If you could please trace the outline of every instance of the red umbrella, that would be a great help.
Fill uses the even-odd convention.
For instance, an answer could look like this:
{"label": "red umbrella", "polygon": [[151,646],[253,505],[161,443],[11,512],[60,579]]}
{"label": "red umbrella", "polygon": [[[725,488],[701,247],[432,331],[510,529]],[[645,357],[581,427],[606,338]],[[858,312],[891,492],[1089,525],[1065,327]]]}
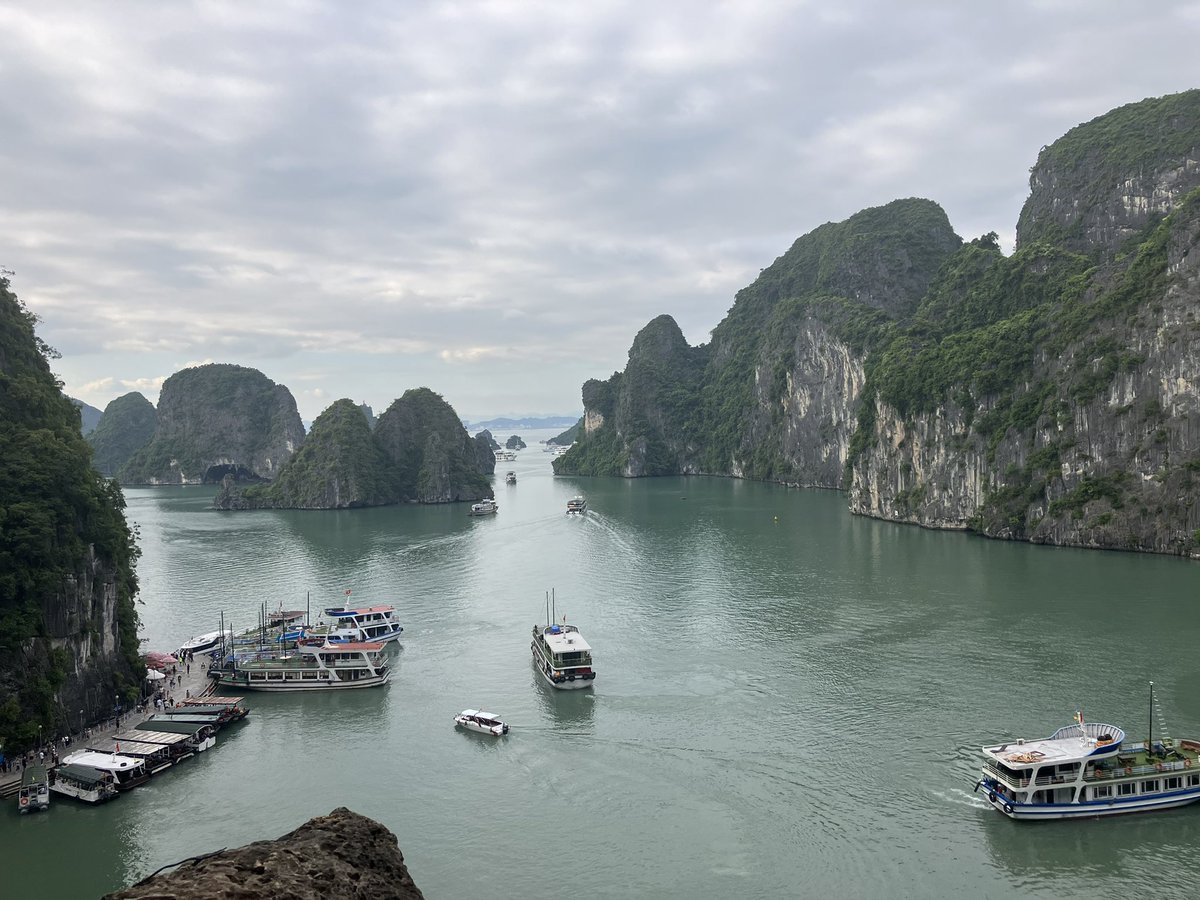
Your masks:
{"label": "red umbrella", "polygon": [[144,654],[144,658],[148,667],[161,669],[179,662],[177,658],[171,654],[157,651],[151,651]]}

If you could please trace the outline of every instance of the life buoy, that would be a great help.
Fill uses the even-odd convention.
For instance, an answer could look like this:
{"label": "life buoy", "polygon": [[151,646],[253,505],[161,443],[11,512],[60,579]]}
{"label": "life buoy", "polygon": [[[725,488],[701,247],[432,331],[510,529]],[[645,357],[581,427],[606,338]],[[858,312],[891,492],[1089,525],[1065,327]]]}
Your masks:
{"label": "life buoy", "polygon": [[29,802],[29,797],[21,797],[20,800],[19,805],[22,807],[28,806]]}
{"label": "life buoy", "polygon": [[1003,806],[1004,811],[1006,814],[1011,815],[1013,811],[1012,805],[1006,802],[1005,802]]}
{"label": "life buoy", "polygon": [[1192,761],[1189,757],[1184,759],[1184,764],[1185,768],[1191,768],[1192,766]]}
{"label": "life buoy", "polygon": [[992,790],[989,794],[989,802],[995,803],[997,799],[997,794]]}
{"label": "life buoy", "polygon": [[1162,763],[1157,763],[1156,765],[1156,769],[1159,773],[1160,772],[1164,771],[1164,767]]}
{"label": "life buoy", "polygon": [[1132,775],[1132,767],[1127,766],[1124,771],[1124,774],[1127,776]]}

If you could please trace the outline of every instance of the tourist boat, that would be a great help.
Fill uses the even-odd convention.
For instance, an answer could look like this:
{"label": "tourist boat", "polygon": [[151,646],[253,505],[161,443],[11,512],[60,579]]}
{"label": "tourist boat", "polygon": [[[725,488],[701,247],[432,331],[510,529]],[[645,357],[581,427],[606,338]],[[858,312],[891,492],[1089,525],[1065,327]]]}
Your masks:
{"label": "tourist boat", "polygon": [[249,658],[237,659],[231,669],[215,673],[219,685],[241,689],[269,691],[296,691],[365,688],[385,684],[390,678],[391,668],[384,658],[384,644],[378,642],[328,643],[320,645],[301,645],[292,653],[263,653]]}
{"label": "tourist boat", "polygon": [[495,514],[498,510],[498,505],[493,499],[485,498],[484,499],[471,505],[468,515],[473,516],[485,516]]}
{"label": "tourist boat", "polygon": [[102,753],[89,750],[80,750],[63,757],[62,763],[69,765],[77,765],[109,773],[114,777],[116,789],[121,792],[130,790],[146,782],[150,777],[143,759],[111,753]]}
{"label": "tourist boat", "polygon": [[501,736],[508,733],[510,727],[499,719],[498,714],[477,710],[467,709],[455,716],[454,721],[456,725],[468,730],[496,736]]}
{"label": "tourist boat", "polygon": [[[533,627],[533,639],[531,645],[533,663],[547,683],[558,689],[578,689],[592,687],[596,675],[592,665],[592,649],[575,626],[566,624],[565,615],[562,624],[552,623],[554,613],[549,613],[550,625]],[[552,609],[553,595],[547,600],[548,608]]]}
{"label": "tourist boat", "polygon": [[50,790],[89,803],[96,804],[117,798],[118,793],[115,777],[111,773],[76,764],[63,764],[51,770]]}
{"label": "tourist boat", "polygon": [[990,805],[1012,819],[1027,821],[1070,818],[1087,818],[1170,808],[1200,801],[1200,741],[1168,739],[1127,742],[1124,730],[1109,724],[1082,721],[1078,713],[1076,723],[1059,729],[1048,738],[1033,740],[1017,739],[983,749],[982,776],[975,789],[983,789]]}
{"label": "tourist boat", "polygon": [[18,796],[18,809],[21,814],[47,809],[50,804],[48,775],[44,765],[28,765],[24,770]]}
{"label": "tourist boat", "polygon": [[505,476],[505,482],[509,485],[516,484],[517,480],[516,472],[512,471],[508,471]]}
{"label": "tourist boat", "polygon": [[182,735],[186,740],[186,744],[193,753],[202,752],[215,746],[215,738],[218,725],[211,721],[177,721],[168,717],[160,718],[154,717],[134,726],[133,730],[139,734],[147,734],[140,739],[153,743],[158,743],[154,736],[162,734],[169,735]]}
{"label": "tourist boat", "polygon": [[221,641],[222,634],[219,630],[194,637],[188,641],[184,642],[176,652],[176,656],[182,659],[183,655],[190,652],[194,655],[210,653],[218,647]]}
{"label": "tourist boat", "polygon": [[517,459],[517,455],[515,451],[506,449],[499,449],[494,452],[496,461],[514,461]]}
{"label": "tourist boat", "polygon": [[152,776],[171,767],[173,763],[170,747],[164,745],[137,740],[122,740],[115,738],[93,738],[86,746],[87,750],[109,755],[119,754],[124,756],[143,760],[146,770]]}
{"label": "tourist boat", "polygon": [[195,751],[190,744],[190,736],[186,734],[154,731],[136,730],[131,729],[113,735],[113,740],[122,744],[141,742],[148,744],[159,745],[167,749],[171,763],[177,763],[194,755]]}
{"label": "tourist boat", "polygon": [[302,641],[308,643],[340,642],[345,643],[377,642],[384,643],[397,640],[405,629],[398,623],[394,606],[377,606],[361,608],[342,607],[325,609],[324,614],[334,620],[329,624],[322,623],[304,629]]}
{"label": "tourist boat", "polygon": [[567,502],[566,511],[568,515],[583,515],[586,511],[586,500],[580,496],[576,496]]}

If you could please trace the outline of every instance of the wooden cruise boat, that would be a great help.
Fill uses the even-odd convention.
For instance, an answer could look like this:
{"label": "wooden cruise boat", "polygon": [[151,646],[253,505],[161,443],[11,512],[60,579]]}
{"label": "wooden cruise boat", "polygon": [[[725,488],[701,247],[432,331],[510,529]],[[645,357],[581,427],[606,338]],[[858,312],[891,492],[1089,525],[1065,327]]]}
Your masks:
{"label": "wooden cruise boat", "polygon": [[63,764],[82,766],[111,774],[114,778],[116,789],[121,792],[130,790],[146,782],[150,776],[142,759],[111,753],[102,753],[89,750],[80,750],[63,757]]}
{"label": "wooden cruise boat", "polygon": [[27,765],[24,770],[21,784],[18,794],[18,808],[20,815],[49,808],[50,803],[49,790],[49,781],[47,771],[43,765]]}
{"label": "wooden cruise boat", "polygon": [[501,736],[508,733],[510,727],[501,720],[497,714],[471,709],[467,709],[455,716],[454,721],[456,725],[470,731],[497,736]]}
{"label": "wooden cruise boat", "polygon": [[328,643],[320,645],[301,645],[291,653],[263,653],[235,660],[231,668],[212,673],[220,686],[246,690],[277,691],[297,691],[366,688],[385,684],[390,679],[391,669],[384,655],[384,644],[378,642]]}
{"label": "wooden cruise boat", "polygon": [[177,763],[194,755],[195,751],[190,742],[189,734],[130,729],[126,731],[115,734],[113,740],[122,744],[140,742],[164,747],[168,752],[171,763]]}
{"label": "wooden cruise boat", "polygon": [[51,770],[50,790],[81,801],[94,804],[105,802],[116,798],[118,794],[115,777],[111,773],[76,764],[64,764]]}
{"label": "wooden cruise boat", "polygon": [[151,775],[157,774],[173,766],[170,748],[162,744],[135,740],[122,741],[114,737],[94,739],[86,746],[87,750],[110,755],[118,754],[143,760],[147,772]]}
{"label": "wooden cruise boat", "polygon": [[1200,800],[1200,741],[1168,739],[1127,742],[1125,731],[1114,725],[1082,721],[1078,713],[1076,723],[1059,729],[1048,738],[1032,740],[1018,739],[983,748],[982,776],[975,789],[983,791],[990,806],[1010,818],[1025,821],[1072,818],[1089,818],[1178,807]]}
{"label": "wooden cruise boat", "polygon": [[545,626],[534,626],[531,647],[534,666],[549,685],[558,689],[578,689],[592,687],[596,675],[592,663],[592,649],[575,625],[567,625],[564,615],[562,624],[553,623],[553,593],[547,598],[548,618],[552,622]]}

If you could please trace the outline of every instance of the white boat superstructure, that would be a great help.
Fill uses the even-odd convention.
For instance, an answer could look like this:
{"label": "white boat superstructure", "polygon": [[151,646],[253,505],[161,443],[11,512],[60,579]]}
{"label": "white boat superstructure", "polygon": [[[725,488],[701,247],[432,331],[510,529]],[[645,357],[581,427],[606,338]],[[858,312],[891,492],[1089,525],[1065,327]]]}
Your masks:
{"label": "white boat superstructure", "polygon": [[372,642],[385,643],[397,640],[404,630],[398,621],[394,606],[374,606],[350,608],[346,607],[326,608],[323,613],[332,620],[329,624],[323,623],[304,629],[304,639],[327,640],[331,642]]}
{"label": "white boat superstructure", "polygon": [[50,790],[85,802],[95,804],[115,799],[118,794],[115,777],[109,772],[75,764],[63,764],[52,770]]}
{"label": "white boat superstructure", "polygon": [[192,638],[182,644],[176,654],[182,658],[182,654],[190,652],[194,655],[210,653],[218,647],[221,641],[222,633],[218,631],[213,631]]}
{"label": "white boat superstructure", "polygon": [[492,498],[485,498],[473,504],[467,514],[471,516],[485,516],[494,514],[498,512],[498,505]]}
{"label": "white boat superstructure", "polygon": [[328,642],[321,645],[300,645],[293,651],[275,653],[267,652],[236,660],[234,667],[214,674],[221,686],[264,691],[298,691],[365,688],[386,684],[392,671],[385,657],[383,642],[336,643]]}
{"label": "white boat superstructure", "polygon": [[500,719],[498,714],[472,709],[467,709],[455,716],[454,721],[456,725],[468,730],[495,736],[501,736],[508,733],[510,727]]}
{"label": "white boat superstructure", "polygon": [[1060,728],[1048,738],[1032,740],[1018,739],[983,748],[982,776],[975,789],[984,791],[990,805],[1010,818],[1026,821],[1104,816],[1169,808],[1200,801],[1200,741],[1166,739],[1127,743],[1124,730],[1114,725],[1082,721],[1078,717],[1077,723]]}
{"label": "white boat superstructure", "polygon": [[132,789],[148,780],[149,776],[143,759],[112,753],[104,753],[87,750],[82,750],[70,754],[63,758],[62,763],[69,765],[77,765],[109,773],[114,777],[116,789],[122,792]]}

